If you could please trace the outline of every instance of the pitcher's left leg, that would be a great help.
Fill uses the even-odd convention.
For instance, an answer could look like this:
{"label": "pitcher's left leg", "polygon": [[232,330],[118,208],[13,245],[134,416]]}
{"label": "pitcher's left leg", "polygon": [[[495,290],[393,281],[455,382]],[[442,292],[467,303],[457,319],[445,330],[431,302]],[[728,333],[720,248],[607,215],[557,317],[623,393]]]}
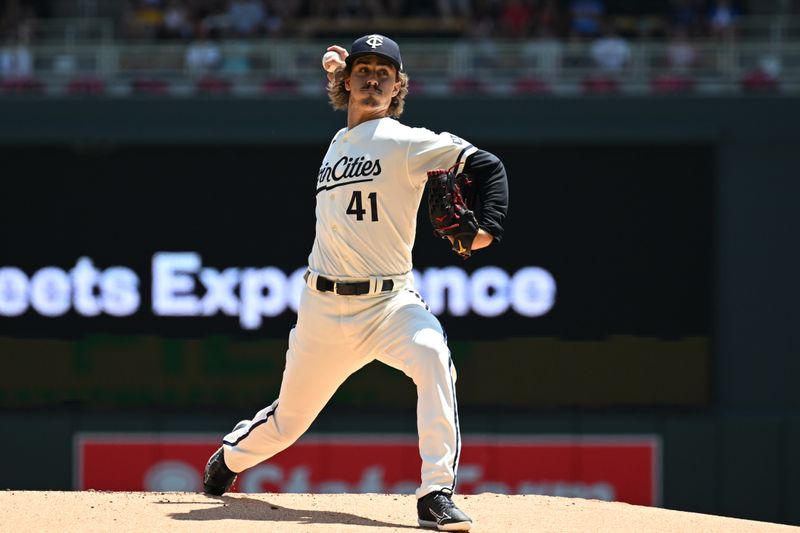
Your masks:
{"label": "pitcher's left leg", "polygon": [[377,356],[379,360],[402,371],[414,381],[417,389],[417,420],[420,454],[422,460],[421,485],[416,492],[418,498],[435,491],[444,490],[452,493],[455,489],[456,474],[461,444],[455,386],[456,374],[441,326],[436,318],[424,306],[416,305],[413,299],[408,304],[397,306],[389,316],[384,334],[384,352]]}

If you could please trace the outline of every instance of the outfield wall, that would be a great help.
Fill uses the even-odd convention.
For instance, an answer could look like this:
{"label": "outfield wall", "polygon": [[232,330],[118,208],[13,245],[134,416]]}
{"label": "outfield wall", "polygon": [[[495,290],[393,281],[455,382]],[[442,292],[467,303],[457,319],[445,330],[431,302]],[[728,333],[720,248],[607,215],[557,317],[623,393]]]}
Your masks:
{"label": "outfield wall", "polygon": [[[800,497],[800,394],[795,382],[800,372],[796,273],[800,264],[797,246],[800,146],[797,133],[800,100],[777,97],[719,98],[580,98],[427,100],[411,96],[405,122],[454,133],[507,159],[513,195],[505,243],[461,267],[473,291],[480,268],[505,268],[507,278],[481,276],[507,284],[524,267],[541,267],[556,279],[558,305],[535,317],[517,311],[533,308],[527,300],[505,302],[480,297],[459,304],[444,299],[442,321],[450,331],[460,382],[464,430],[476,433],[583,434],[656,434],[663,443],[663,506],[800,524],[796,503]],[[153,311],[153,259],[158,252],[194,252],[218,274],[231,267],[281,270],[289,288],[292,272],[303,264],[310,242],[312,201],[292,174],[315,176],[322,150],[345,117],[309,100],[20,99],[0,99],[0,153],[4,162],[0,267],[12,266],[24,274],[32,295],[35,275],[47,266],[63,270],[52,279],[72,279],[80,260],[97,287],[61,312],[58,298],[29,300],[20,315],[0,317],[0,354],[6,369],[0,380],[5,456],[21,457],[0,478],[10,488],[71,488],[73,437],[78,431],[219,431],[275,394],[284,333],[291,324],[291,300],[259,330],[243,331],[241,316],[157,316]],[[359,373],[338,393],[330,412],[319,421],[321,432],[414,432],[413,421],[403,418],[413,403],[413,392],[402,377],[376,366]],[[99,294],[105,282],[112,289],[131,277],[111,267],[125,267],[137,277],[137,310],[121,317],[91,303],[118,301]],[[428,281],[428,270],[451,266],[452,258],[420,229],[417,264]],[[276,218],[294,225],[274,252],[265,253],[257,235]],[[128,222],[96,223],[98,216],[116,213]],[[244,199],[246,208],[224,207],[219,199]],[[357,414],[376,406],[391,414]],[[223,173],[233,191],[212,180]],[[257,195],[278,189],[281,199]],[[190,202],[175,201],[183,188]]]}

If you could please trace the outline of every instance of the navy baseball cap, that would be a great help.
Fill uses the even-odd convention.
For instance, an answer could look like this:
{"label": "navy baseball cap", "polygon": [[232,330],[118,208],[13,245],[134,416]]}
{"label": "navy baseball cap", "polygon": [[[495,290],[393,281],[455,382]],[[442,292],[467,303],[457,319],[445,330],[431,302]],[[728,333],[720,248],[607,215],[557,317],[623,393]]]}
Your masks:
{"label": "navy baseball cap", "polygon": [[378,34],[370,34],[359,38],[353,42],[348,56],[346,59],[346,64],[352,67],[352,61],[357,57],[370,54],[374,54],[388,59],[396,68],[399,72],[403,70],[403,66],[399,46],[395,41],[385,36]]}

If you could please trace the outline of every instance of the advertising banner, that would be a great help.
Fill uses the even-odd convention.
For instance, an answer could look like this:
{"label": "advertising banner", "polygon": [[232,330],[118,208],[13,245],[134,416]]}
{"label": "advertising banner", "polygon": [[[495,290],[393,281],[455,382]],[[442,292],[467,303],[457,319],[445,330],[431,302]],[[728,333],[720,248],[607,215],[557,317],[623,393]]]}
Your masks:
{"label": "advertising banner", "polygon": [[[641,505],[660,505],[661,470],[660,439],[656,436],[577,436],[573,435],[531,436],[494,436],[464,435],[457,490],[461,495],[488,492],[507,494],[537,494],[618,501]],[[242,492],[339,493],[413,493],[419,483],[421,462],[415,437],[404,435],[368,435],[308,435],[273,458],[242,473],[232,490]],[[76,438],[75,488],[81,490],[168,491],[201,491],[203,469],[208,458],[219,445],[219,437],[187,434],[78,434]]]}
{"label": "advertising banner", "polygon": [[[280,375],[289,331],[295,323],[307,260],[315,238],[315,193],[323,148],[291,143],[284,146],[106,146],[96,151],[56,145],[0,150],[8,168],[26,168],[25,178],[4,183],[7,201],[0,212],[0,357],[6,371],[0,375],[0,407],[70,402],[94,406],[245,407],[273,400],[278,384],[269,380],[275,367]],[[463,261],[432,233],[424,200],[418,211],[413,258],[414,287],[442,323],[463,382],[482,380],[489,366],[493,379],[471,398],[467,389],[462,405],[519,407],[653,405],[703,406],[710,396],[710,316],[714,151],[705,145],[592,145],[524,146],[480,146],[500,156],[509,174],[510,206],[503,240]],[[388,378],[370,377],[369,406],[392,407],[396,396],[385,392]],[[354,392],[345,390],[354,406],[364,405]],[[520,376],[536,376],[538,384],[520,383]],[[59,372],[40,373],[39,368],[57,368]],[[57,178],[69,167],[70,180]]]}
{"label": "advertising banner", "polygon": [[[57,146],[0,151],[9,167],[19,157],[28,178],[8,181],[0,228],[0,337],[79,339],[92,334],[192,337],[213,334],[252,338],[284,338],[295,319],[298,289],[315,234],[315,191],[321,150],[302,145],[202,147],[109,146],[99,151],[83,151]],[[418,214],[413,260],[417,287],[452,335],[468,340],[503,339],[513,336],[547,336],[573,340],[602,339],[612,335],[676,339],[709,335],[713,152],[704,146],[511,146],[482,147],[498,154],[507,168],[511,193],[506,232],[501,242],[462,262],[442,240],[433,237],[424,200]],[[71,168],[70,180],[59,180],[62,168]]]}

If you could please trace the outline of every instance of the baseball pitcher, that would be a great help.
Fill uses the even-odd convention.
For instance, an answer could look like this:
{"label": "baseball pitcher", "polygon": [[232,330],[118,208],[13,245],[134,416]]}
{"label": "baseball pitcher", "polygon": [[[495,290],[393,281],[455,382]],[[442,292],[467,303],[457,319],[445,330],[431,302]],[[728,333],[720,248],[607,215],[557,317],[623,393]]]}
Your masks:
{"label": "baseball pitcher", "polygon": [[316,177],[316,236],[309,258],[296,326],[290,332],[284,373],[278,399],[232,430],[206,464],[204,480],[205,492],[219,496],[230,488],[237,474],[279,453],[302,435],[346,378],[375,359],[404,372],[418,387],[417,420],[421,461],[421,484],[416,491],[419,525],[445,531],[469,531],[473,521],[452,502],[461,442],[455,389],[456,373],[442,326],[415,290],[411,273],[417,211],[428,184],[428,207],[435,234],[447,240],[454,251],[463,258],[501,239],[508,200],[507,174],[500,160],[457,136],[406,126],[398,121],[409,87],[398,44],[386,36],[374,34],[355,39],[349,52],[338,46],[329,47],[322,64],[328,72],[328,95],[333,108],[347,112],[347,126],[334,134]]}

